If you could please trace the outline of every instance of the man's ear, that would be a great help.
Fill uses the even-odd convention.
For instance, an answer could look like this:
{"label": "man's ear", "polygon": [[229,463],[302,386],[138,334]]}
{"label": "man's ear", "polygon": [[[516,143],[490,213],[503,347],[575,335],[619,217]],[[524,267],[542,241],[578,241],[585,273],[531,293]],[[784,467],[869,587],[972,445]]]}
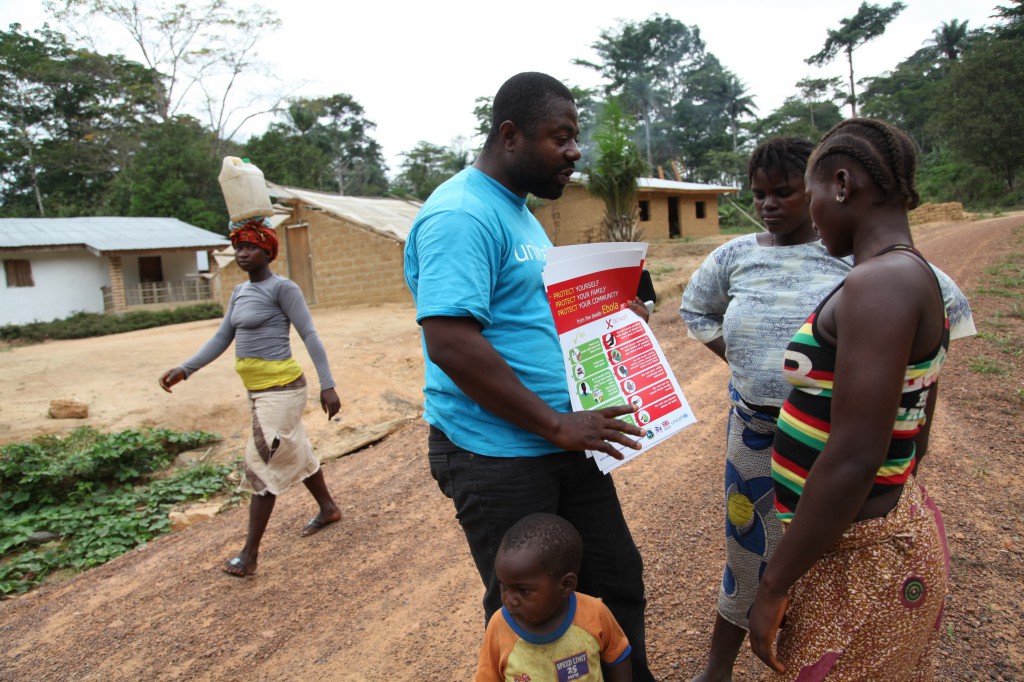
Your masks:
{"label": "man's ear", "polygon": [[562,597],[568,597],[571,593],[575,592],[578,582],[578,575],[572,572],[567,573],[560,579],[558,584],[560,593]]}
{"label": "man's ear", "polygon": [[499,132],[498,136],[505,150],[510,152],[514,150],[515,145],[518,139],[520,132],[516,124],[510,120],[506,120],[501,123],[499,127]]}

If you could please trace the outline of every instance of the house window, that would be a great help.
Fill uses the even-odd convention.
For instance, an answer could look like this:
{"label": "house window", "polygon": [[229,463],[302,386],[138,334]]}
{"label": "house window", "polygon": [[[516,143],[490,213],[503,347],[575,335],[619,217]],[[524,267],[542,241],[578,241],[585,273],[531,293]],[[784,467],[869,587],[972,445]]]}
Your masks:
{"label": "house window", "polygon": [[640,200],[639,203],[639,221],[646,222],[650,220],[650,202],[647,200]]}
{"label": "house window", "polygon": [[703,219],[706,217],[706,213],[705,202],[701,201],[695,202],[696,206],[696,219]]}
{"label": "house window", "polygon": [[31,265],[29,260],[6,260],[5,258],[4,262],[7,285],[8,288],[19,287],[34,287],[34,282],[32,276]]}

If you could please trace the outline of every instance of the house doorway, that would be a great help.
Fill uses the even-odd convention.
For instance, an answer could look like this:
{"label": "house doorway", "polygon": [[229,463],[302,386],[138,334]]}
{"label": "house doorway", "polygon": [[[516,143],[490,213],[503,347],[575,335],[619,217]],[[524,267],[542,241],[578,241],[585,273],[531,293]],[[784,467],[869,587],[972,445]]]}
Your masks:
{"label": "house doorway", "polygon": [[286,227],[286,239],[288,274],[289,278],[299,286],[303,293],[307,305],[313,305],[316,299],[315,294],[310,245],[307,224]]}
{"label": "house doorway", "polygon": [[138,257],[139,277],[140,283],[158,283],[164,281],[162,270],[162,262],[160,256],[142,256]]}
{"label": "house doorway", "polygon": [[678,197],[670,196],[668,199],[668,216],[669,238],[678,238],[681,236],[680,231],[679,208]]}

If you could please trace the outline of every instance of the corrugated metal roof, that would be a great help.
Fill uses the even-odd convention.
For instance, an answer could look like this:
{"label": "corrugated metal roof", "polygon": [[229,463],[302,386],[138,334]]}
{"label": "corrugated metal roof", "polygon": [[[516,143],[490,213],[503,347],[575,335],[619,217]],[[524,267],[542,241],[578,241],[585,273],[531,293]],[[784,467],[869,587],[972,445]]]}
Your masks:
{"label": "corrugated metal roof", "polygon": [[739,188],[688,182],[684,182],[660,179],[661,178],[638,178],[638,188],[645,189],[660,189],[695,192],[715,192],[719,193],[730,192],[737,192]]}
{"label": "corrugated metal roof", "polygon": [[[638,189],[656,189],[686,192],[714,192],[718,193],[737,192],[740,188],[679,181],[642,177],[637,179]],[[572,175],[572,181],[582,184],[586,184],[586,176],[582,173],[577,172]]]}
{"label": "corrugated metal roof", "polygon": [[357,197],[323,193],[291,187],[280,186],[267,182],[270,195],[279,199],[290,199],[299,201],[361,225],[369,230],[402,242],[406,241],[413,222],[423,203],[417,201],[388,198]]}
{"label": "corrugated metal roof", "polygon": [[0,219],[0,248],[11,248],[81,246],[95,252],[161,250],[159,249],[218,248],[230,243],[225,237],[173,218],[123,217],[77,217],[73,218],[14,218]]}

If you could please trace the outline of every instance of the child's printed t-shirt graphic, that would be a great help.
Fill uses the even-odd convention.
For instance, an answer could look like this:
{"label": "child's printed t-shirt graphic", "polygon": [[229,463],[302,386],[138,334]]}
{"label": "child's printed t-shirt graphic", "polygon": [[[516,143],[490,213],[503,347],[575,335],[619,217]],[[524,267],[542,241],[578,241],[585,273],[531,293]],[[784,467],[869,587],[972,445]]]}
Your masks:
{"label": "child's printed t-shirt graphic", "polygon": [[634,299],[648,245],[639,243],[601,243],[549,248],[543,275],[549,302],[562,348],[570,397],[574,410],[587,410],[629,404],[635,411],[622,419],[645,429],[640,451],[612,444],[625,457],[621,461],[600,452],[587,451],[606,473],[696,421],[655,337],[646,323],[623,304]]}

